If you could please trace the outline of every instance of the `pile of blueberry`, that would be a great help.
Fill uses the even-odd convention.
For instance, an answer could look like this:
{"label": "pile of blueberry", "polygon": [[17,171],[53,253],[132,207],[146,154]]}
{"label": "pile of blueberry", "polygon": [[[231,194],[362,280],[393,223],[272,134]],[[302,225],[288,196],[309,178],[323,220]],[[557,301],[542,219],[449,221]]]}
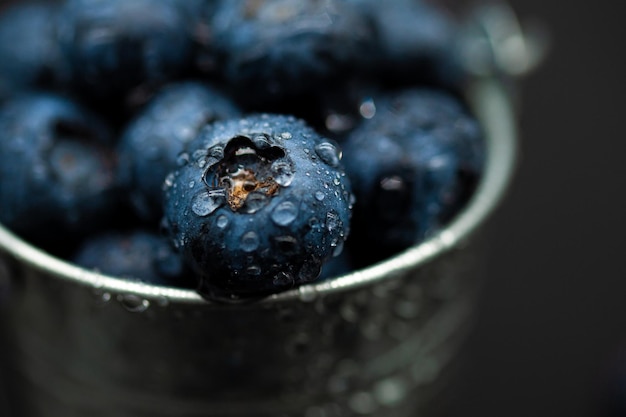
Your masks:
{"label": "pile of blueberry", "polygon": [[337,275],[378,262],[429,237],[449,221],[469,199],[481,175],[485,151],[481,129],[460,97],[467,76],[457,54],[459,24],[444,8],[422,0],[184,0],[66,0],[0,5],[0,223],[51,254],[104,273],[154,284],[197,289],[206,298],[224,300],[257,297]]}

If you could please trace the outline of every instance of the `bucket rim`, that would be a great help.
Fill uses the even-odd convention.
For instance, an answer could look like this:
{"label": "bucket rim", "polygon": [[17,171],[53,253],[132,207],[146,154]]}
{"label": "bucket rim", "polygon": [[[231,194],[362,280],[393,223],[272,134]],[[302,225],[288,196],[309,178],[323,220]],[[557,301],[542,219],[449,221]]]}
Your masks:
{"label": "bucket rim", "polygon": [[[396,277],[410,270],[416,269],[456,247],[471,236],[490,216],[502,200],[513,177],[517,155],[517,122],[511,98],[504,85],[494,79],[479,79],[471,83],[466,90],[466,98],[471,110],[483,129],[486,142],[487,154],[484,173],[471,199],[447,226],[425,241],[379,263],[322,282],[306,284],[280,293],[270,295],[254,302],[263,304],[296,300],[309,301],[321,295],[359,288]],[[148,301],[156,299],[160,303],[167,299],[167,304],[219,304],[201,297],[196,290],[152,285],[103,274],[76,265],[51,255],[25,241],[0,224],[0,251],[10,255],[17,260],[48,276],[67,281],[113,295],[134,296]]]}

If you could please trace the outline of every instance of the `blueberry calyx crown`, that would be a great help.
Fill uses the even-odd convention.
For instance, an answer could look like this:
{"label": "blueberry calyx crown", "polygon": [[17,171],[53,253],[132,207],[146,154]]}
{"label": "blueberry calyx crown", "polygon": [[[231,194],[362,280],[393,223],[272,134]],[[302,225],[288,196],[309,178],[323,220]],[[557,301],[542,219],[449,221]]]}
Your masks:
{"label": "blueberry calyx crown", "polygon": [[[221,153],[221,146],[217,145],[209,150],[208,154],[224,153],[221,161],[209,166],[203,176],[203,180],[209,189],[209,195],[216,197],[223,197],[233,213],[240,210],[250,213],[258,210],[268,198],[277,194],[281,186],[275,179],[272,172],[272,162],[285,157],[285,152],[281,147],[271,145],[271,138],[265,134],[253,135],[254,140],[244,136],[237,136],[230,140]],[[256,202],[253,204],[247,204],[248,200]]]}

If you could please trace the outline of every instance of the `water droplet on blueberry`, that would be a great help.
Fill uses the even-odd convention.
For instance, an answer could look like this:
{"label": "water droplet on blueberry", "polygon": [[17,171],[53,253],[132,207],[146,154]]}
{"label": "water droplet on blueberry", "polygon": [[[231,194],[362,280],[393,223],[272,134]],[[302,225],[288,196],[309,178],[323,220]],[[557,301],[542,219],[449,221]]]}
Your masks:
{"label": "water droplet on blueberry", "polygon": [[293,168],[288,162],[279,160],[272,163],[271,170],[273,174],[273,178],[276,183],[284,187],[289,186],[292,182],[294,178],[295,173]]}
{"label": "water droplet on blueberry", "polygon": [[253,252],[258,248],[259,244],[259,237],[257,233],[253,231],[249,231],[242,236],[240,248],[245,252]]}
{"label": "water droplet on blueberry", "polygon": [[315,146],[315,150],[320,159],[329,165],[336,168],[339,164],[341,159],[341,154],[339,150],[336,146],[329,142],[323,142]]}
{"label": "water droplet on blueberry", "polygon": [[284,201],[275,207],[271,215],[271,218],[274,223],[280,226],[286,226],[292,223],[297,217],[298,213],[298,209],[294,203],[290,201]]}
{"label": "water droplet on blueberry", "polygon": [[223,198],[212,195],[209,191],[204,191],[199,193],[193,198],[192,205],[192,211],[197,215],[202,217],[208,215],[212,213],[223,204]]}

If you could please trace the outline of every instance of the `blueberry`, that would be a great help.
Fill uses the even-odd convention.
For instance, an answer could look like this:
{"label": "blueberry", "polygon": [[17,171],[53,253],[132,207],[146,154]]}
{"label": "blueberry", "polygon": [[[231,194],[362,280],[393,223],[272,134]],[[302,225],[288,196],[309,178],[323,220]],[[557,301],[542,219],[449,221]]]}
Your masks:
{"label": "blueberry", "polygon": [[376,112],[372,118],[365,120],[343,143],[345,168],[352,182],[357,200],[354,213],[352,241],[360,255],[360,260],[374,261],[382,259],[421,241],[438,230],[458,212],[472,193],[482,171],[485,154],[483,136],[478,124],[458,98],[439,91],[416,88],[387,93],[374,99]]}
{"label": "blueberry", "polygon": [[408,84],[425,84],[457,90],[461,87],[465,76],[457,51],[456,42],[460,32],[459,23],[448,13],[444,7],[431,4],[423,0],[395,0],[389,3],[377,0],[354,0],[362,5],[375,23],[378,36],[378,46],[373,54],[374,73],[380,79],[393,85]]}
{"label": "blueberry", "polygon": [[16,97],[5,103],[0,112],[0,221],[17,233],[36,242],[64,242],[109,225],[121,200],[120,185],[115,175],[116,160],[108,127],[97,117],[69,99],[51,94],[33,94]]}
{"label": "blueberry", "polygon": [[323,266],[322,271],[317,281],[331,280],[330,279],[352,272],[354,270],[353,263],[349,254],[349,251],[346,250],[341,252],[338,256],[333,257],[326,262]]}
{"label": "blueberry", "polygon": [[106,232],[90,237],[83,243],[72,257],[72,261],[78,265],[90,269],[94,269],[101,273],[157,285],[184,287],[189,287],[189,277],[185,275],[186,271],[184,263],[180,256],[170,245],[166,238],[153,232],[145,230]]}
{"label": "blueberry", "polygon": [[317,279],[324,262],[340,253],[348,235],[352,201],[350,186],[341,166],[341,154],[336,144],[318,135],[302,121],[292,117],[266,114],[218,122],[206,126],[197,138],[188,144],[185,156],[188,162],[166,178],[165,225],[175,245],[198,274],[201,280],[200,291],[206,298],[227,299],[259,296],[287,289]]}
{"label": "blueberry", "polygon": [[173,79],[182,77],[189,68],[193,58],[193,45],[188,14],[182,2],[170,0],[67,0],[62,7],[58,38],[63,52],[72,69],[71,87],[84,95],[101,99],[119,99],[137,88],[153,88]]}
{"label": "blueberry", "polygon": [[120,158],[120,169],[125,183],[130,185],[133,205],[143,219],[158,222],[163,215],[162,188],[163,182],[168,173],[177,166],[177,159],[185,144],[195,137],[202,126],[217,120],[238,117],[240,113],[235,103],[223,92],[209,85],[197,82],[188,81],[168,85],[149,103],[125,129],[118,150]]}
{"label": "blueberry", "polygon": [[224,78],[242,91],[242,101],[266,104],[286,97],[302,99],[301,95],[311,95],[345,80],[352,69],[367,56],[374,41],[373,27],[359,7],[342,0],[301,1],[296,0],[227,0],[221,2],[212,20],[212,29],[215,48],[220,61]]}
{"label": "blueberry", "polygon": [[58,12],[58,5],[40,2],[22,2],[14,4],[1,12],[0,19],[0,95],[10,95],[22,89],[28,89],[53,86],[60,82],[64,69],[58,46],[55,41]]}

